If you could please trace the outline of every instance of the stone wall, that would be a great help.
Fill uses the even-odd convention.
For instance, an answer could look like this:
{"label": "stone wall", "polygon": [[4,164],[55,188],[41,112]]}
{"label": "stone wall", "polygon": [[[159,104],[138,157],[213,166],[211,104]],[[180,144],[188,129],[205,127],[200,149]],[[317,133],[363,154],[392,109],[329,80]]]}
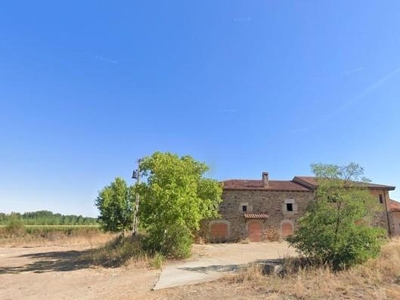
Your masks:
{"label": "stone wall", "polygon": [[394,211],[389,213],[390,217],[391,233],[392,236],[400,236],[400,211]]}
{"label": "stone wall", "polygon": [[[228,240],[239,240],[248,238],[248,224],[251,222],[260,222],[264,234],[264,238],[271,234],[274,229],[282,236],[282,227],[286,233],[290,223],[293,230],[296,226],[296,221],[304,212],[309,203],[314,199],[313,192],[296,192],[274,191],[252,190],[254,191],[244,190],[224,190],[223,195],[224,200],[220,205],[219,209],[221,216],[221,220],[227,221],[229,225]],[[267,214],[269,218],[263,219],[245,219],[244,213],[253,214]],[[292,211],[287,211],[287,203],[291,207]],[[245,211],[242,210],[245,205]]]}
{"label": "stone wall", "polygon": [[[310,191],[297,192],[289,191],[247,190],[224,190],[222,197],[223,201],[218,208],[222,219],[204,223],[203,232],[209,240],[213,240],[210,233],[214,231],[217,235],[218,241],[236,241],[243,240],[247,238],[255,238],[250,235],[249,229],[257,228],[261,227],[262,233],[262,240],[272,239],[272,237],[283,237],[289,234],[296,229],[298,218],[302,216],[310,202],[314,200],[314,193]],[[371,194],[375,197],[378,204],[381,208],[381,212],[377,214],[375,225],[381,226],[387,230],[389,222],[388,217],[392,219],[390,223],[394,227],[400,223],[400,213],[397,215],[388,215],[385,211],[385,205],[388,205],[389,197],[387,190],[371,190]],[[260,219],[254,218],[245,218],[243,214],[265,214],[269,217]],[[400,226],[396,232],[400,232]],[[220,229],[226,229],[226,233],[222,230]],[[384,203],[379,203],[381,199]]]}
{"label": "stone wall", "polygon": [[[384,190],[373,189],[375,190],[370,190],[370,192],[376,200],[379,208],[380,206],[380,211],[377,215],[375,220],[374,225],[380,226],[389,232],[389,219],[390,217],[388,213],[389,209],[389,204],[390,200],[388,191]],[[385,211],[385,207],[386,205],[386,209]]]}

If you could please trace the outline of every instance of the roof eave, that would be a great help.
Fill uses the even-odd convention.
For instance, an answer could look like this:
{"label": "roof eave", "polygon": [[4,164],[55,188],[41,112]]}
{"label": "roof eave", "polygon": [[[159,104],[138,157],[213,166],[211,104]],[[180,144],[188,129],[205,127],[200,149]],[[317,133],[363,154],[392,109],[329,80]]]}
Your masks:
{"label": "roof eave", "polygon": [[274,189],[256,188],[223,188],[224,191],[262,191],[279,192],[314,192],[311,190],[299,190],[281,189]]}

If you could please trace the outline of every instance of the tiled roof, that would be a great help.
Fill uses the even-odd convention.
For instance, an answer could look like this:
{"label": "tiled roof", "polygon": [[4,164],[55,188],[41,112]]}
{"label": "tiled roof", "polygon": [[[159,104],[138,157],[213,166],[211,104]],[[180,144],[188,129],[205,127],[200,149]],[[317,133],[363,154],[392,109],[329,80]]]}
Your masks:
{"label": "tiled roof", "polygon": [[291,181],[286,181],[270,180],[268,186],[265,187],[262,180],[241,180],[235,179],[233,180],[229,180],[223,181],[223,186],[224,190],[258,190],[281,191],[309,191],[309,189],[301,185]]}
{"label": "tiled roof", "polygon": [[[317,177],[307,176],[294,176],[293,181],[312,189],[315,189],[318,185],[317,181]],[[372,189],[378,189],[393,190],[396,188],[393,186],[384,185],[371,183],[358,182],[353,182],[353,183]]]}
{"label": "tiled roof", "polygon": [[[300,191],[305,192],[314,190],[318,185],[316,177],[306,176],[295,176],[292,181],[276,180],[269,180],[268,186],[264,186],[263,180],[249,180],[235,179],[227,180],[223,181],[223,190],[255,190],[278,191]],[[354,182],[364,186],[371,189],[376,189],[393,190],[396,188],[394,186],[390,186],[370,183]]]}
{"label": "tiled roof", "polygon": [[400,203],[392,199],[390,199],[389,207],[389,211],[396,212],[400,212]]}
{"label": "tiled roof", "polygon": [[244,217],[247,219],[264,219],[268,218],[268,215],[266,214],[244,214]]}

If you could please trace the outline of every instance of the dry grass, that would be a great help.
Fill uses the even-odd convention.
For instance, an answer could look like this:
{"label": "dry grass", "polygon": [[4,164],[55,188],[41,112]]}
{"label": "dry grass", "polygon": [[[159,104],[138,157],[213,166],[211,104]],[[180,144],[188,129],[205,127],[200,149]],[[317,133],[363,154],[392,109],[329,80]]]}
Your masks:
{"label": "dry grass", "polygon": [[275,227],[270,226],[268,227],[267,227],[264,233],[264,236],[265,240],[274,242],[276,241],[280,241],[282,240],[278,229]]}
{"label": "dry grass", "polygon": [[105,233],[95,226],[26,226],[21,230],[8,232],[6,227],[0,228],[0,247],[18,247],[53,246],[78,245],[87,246],[91,248],[101,245],[109,241],[116,236],[115,234]]}
{"label": "dry grass", "polygon": [[138,235],[136,237],[128,236],[129,237],[118,236],[101,246],[90,250],[80,257],[81,260],[93,265],[105,267],[116,267],[132,265],[136,267],[159,269],[162,269],[165,257],[158,253],[149,253],[142,249],[142,236]]}
{"label": "dry grass", "polygon": [[73,246],[78,246],[81,252],[74,259],[74,264],[93,266],[111,267],[114,268],[133,264],[138,267],[148,267],[157,269],[161,268],[164,262],[164,258],[161,254],[155,253],[149,253],[143,250],[142,243],[142,236],[140,235],[133,237],[129,235],[124,237],[119,234],[103,233],[98,226],[34,226],[24,226],[11,231],[4,227],[0,229],[0,247],[23,247],[58,246],[66,247]]}
{"label": "dry grass", "polygon": [[226,278],[230,282],[243,284],[257,290],[265,295],[266,299],[400,299],[400,239],[391,241],[382,248],[382,252],[379,258],[371,260],[364,264],[345,271],[335,273],[327,268],[305,267],[290,271],[284,276],[273,275],[269,276],[264,276],[258,266],[253,265],[237,274]]}

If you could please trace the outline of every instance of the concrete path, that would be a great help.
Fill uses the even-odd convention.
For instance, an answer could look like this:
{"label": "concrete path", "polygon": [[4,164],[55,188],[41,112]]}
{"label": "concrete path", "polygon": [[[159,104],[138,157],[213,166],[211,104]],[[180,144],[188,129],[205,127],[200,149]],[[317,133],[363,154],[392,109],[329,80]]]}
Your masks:
{"label": "concrete path", "polygon": [[153,289],[156,290],[184,285],[188,285],[217,280],[223,276],[228,272],[232,272],[252,262],[260,260],[272,260],[296,255],[295,251],[285,243],[270,242],[270,243],[229,244],[195,245],[193,259],[173,264],[167,265],[163,270],[157,283]]}

